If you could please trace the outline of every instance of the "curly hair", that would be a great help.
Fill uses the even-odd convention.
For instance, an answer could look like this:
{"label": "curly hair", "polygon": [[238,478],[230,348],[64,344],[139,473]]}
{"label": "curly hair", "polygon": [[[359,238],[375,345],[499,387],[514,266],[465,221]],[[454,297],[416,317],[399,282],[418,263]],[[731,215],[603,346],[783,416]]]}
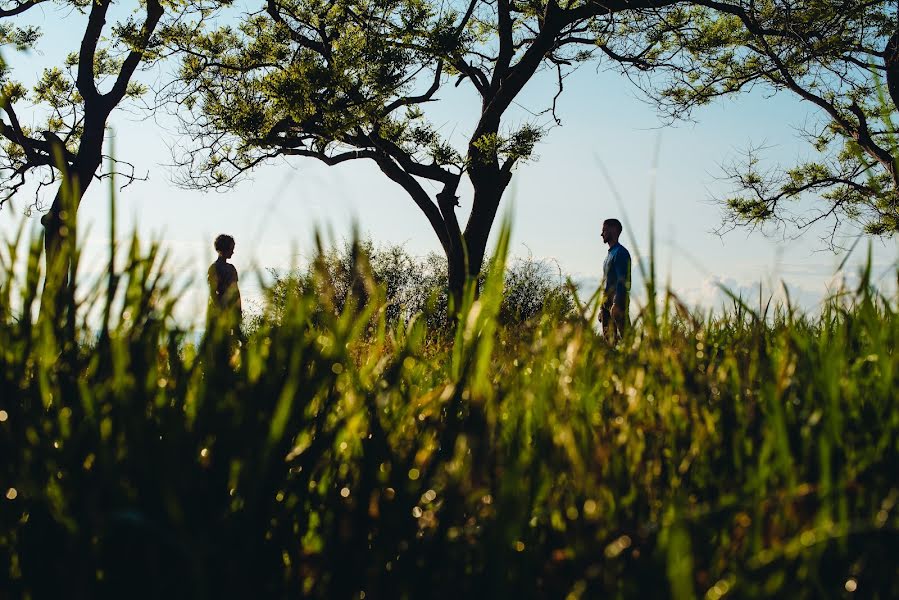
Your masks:
{"label": "curly hair", "polygon": [[216,251],[221,252],[228,250],[233,250],[235,246],[235,241],[233,237],[229,235],[225,234],[219,234],[215,239],[214,243],[214,247]]}

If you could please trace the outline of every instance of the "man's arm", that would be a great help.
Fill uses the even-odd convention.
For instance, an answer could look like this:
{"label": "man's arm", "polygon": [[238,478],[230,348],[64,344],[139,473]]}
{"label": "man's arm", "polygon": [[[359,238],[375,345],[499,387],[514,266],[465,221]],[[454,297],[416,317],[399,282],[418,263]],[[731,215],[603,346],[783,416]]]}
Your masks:
{"label": "man's arm", "polygon": [[231,287],[233,288],[234,302],[238,316],[238,320],[242,319],[242,301],[239,289],[238,280],[238,274],[235,267],[232,264],[232,269],[233,279],[231,283]]}
{"label": "man's arm", "polygon": [[218,287],[217,282],[217,274],[214,263],[208,270],[207,275],[207,281],[209,289],[210,297],[213,302],[217,302],[217,291]]}
{"label": "man's arm", "polygon": [[627,306],[629,271],[630,273],[630,256],[620,251],[614,258],[613,267],[616,277],[613,305],[619,307],[622,311]]}

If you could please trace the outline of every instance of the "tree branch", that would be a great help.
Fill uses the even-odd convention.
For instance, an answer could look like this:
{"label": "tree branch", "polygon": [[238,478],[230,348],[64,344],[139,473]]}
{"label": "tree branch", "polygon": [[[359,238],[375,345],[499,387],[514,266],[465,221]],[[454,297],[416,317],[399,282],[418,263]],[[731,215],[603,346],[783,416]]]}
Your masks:
{"label": "tree branch", "polygon": [[584,5],[572,9],[562,10],[562,19],[566,25],[595,17],[612,14],[626,10],[649,9],[657,9],[676,4],[678,0],[605,0],[601,3],[595,0],[587,0]]}
{"label": "tree branch", "polygon": [[490,85],[490,91],[494,93],[499,87],[501,82],[507,74],[514,53],[513,28],[511,13],[510,0],[497,0],[497,26],[499,37],[499,52],[496,60]]}
{"label": "tree branch", "polygon": [[381,154],[373,150],[367,150],[361,149],[349,151],[334,155],[329,155],[323,152],[313,150],[304,148],[282,148],[279,153],[284,155],[310,157],[318,160],[329,166],[334,166],[351,160],[362,159],[370,159],[376,161],[384,157]]}
{"label": "tree branch", "polygon": [[276,0],[267,0],[266,11],[273,20],[287,29],[290,39],[302,47],[306,48],[318,53],[324,57],[328,56],[329,51],[324,43],[313,39],[298,32],[285,21],[280,12],[282,8]]}
{"label": "tree branch", "polygon": [[97,0],[92,2],[87,25],[80,47],[79,54],[78,71],[76,79],[76,87],[86,103],[90,103],[100,98],[94,77],[95,57],[98,42],[106,21],[106,14],[111,0]]}
{"label": "tree branch", "polygon": [[409,96],[398,98],[386,106],[381,112],[382,116],[387,116],[399,107],[423,103],[431,101],[435,93],[438,91],[443,68],[443,59],[438,61],[433,81],[430,87],[422,94],[415,96]]}
{"label": "tree branch", "polygon": [[408,173],[387,157],[382,156],[376,159],[376,163],[386,176],[403,187],[424,214],[445,250],[453,246],[448,232],[446,223],[440,211],[419,183]]}
{"label": "tree branch", "polygon": [[127,91],[127,87],[134,73],[142,59],[152,36],[164,12],[159,0],[146,0],[146,18],[141,29],[140,39],[138,47],[131,50],[122,65],[116,80],[111,90],[103,96],[110,109],[118,104],[124,97]]}
{"label": "tree branch", "polygon": [[10,127],[0,121],[0,133],[6,138],[20,146],[29,160],[33,160],[37,157],[34,152],[33,140],[25,135],[22,129],[19,121],[11,102],[6,98],[2,98],[2,103],[0,105],[10,118]]}
{"label": "tree branch", "polygon": [[[376,148],[397,162],[402,169],[412,175],[436,181],[448,185],[458,181],[459,176],[435,164],[425,165],[413,159],[412,155],[395,143],[382,137],[376,131],[365,136]],[[350,141],[355,145],[364,145],[363,141],[359,139],[362,135]]]}
{"label": "tree branch", "polygon": [[24,12],[37,5],[46,1],[47,0],[26,0],[28,1],[18,3],[11,8],[0,8],[0,18],[15,16]]}

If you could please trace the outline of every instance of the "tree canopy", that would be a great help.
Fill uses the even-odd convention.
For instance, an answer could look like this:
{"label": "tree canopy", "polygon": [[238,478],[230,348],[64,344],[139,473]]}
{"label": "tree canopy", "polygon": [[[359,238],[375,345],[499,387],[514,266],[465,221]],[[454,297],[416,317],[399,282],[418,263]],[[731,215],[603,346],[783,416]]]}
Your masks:
{"label": "tree canopy", "polygon": [[749,150],[744,161],[726,170],[736,188],[735,195],[721,199],[725,210],[725,226],[755,226],[772,221],[803,230],[818,222],[830,221],[833,227],[830,242],[843,221],[855,224],[868,234],[889,236],[899,232],[899,171],[896,164],[897,137],[894,119],[899,101],[899,33],[895,3],[882,1],[836,0],[739,0],[732,2],[699,0],[653,16],[640,24],[640,35],[658,39],[661,51],[650,66],[652,75],[630,70],[668,116],[679,118],[691,114],[692,109],[722,97],[762,86],[768,90],[787,93],[812,106],[819,118],[801,132],[821,158],[786,168],[764,169],[764,155],[757,147]]}
{"label": "tree canopy", "polygon": [[[57,254],[67,228],[62,189],[71,191],[76,209],[84,192],[94,180],[118,172],[132,182],[136,177],[133,165],[106,155],[104,150],[106,127],[111,113],[125,101],[142,97],[149,89],[137,80],[136,73],[171,54],[169,39],[199,29],[215,10],[230,2],[217,0],[183,2],[179,0],[147,0],[133,7],[110,0],[27,0],[0,2],[0,43],[6,51],[40,49],[41,32],[39,28],[18,23],[18,16],[41,5],[55,8],[54,17],[68,19],[83,29],[80,42],[61,64],[44,69],[31,89],[15,79],[9,61],[0,68],[0,109],[4,114],[0,127],[0,207],[32,183],[36,192],[31,206],[46,213],[41,221],[45,225],[48,262]],[[46,208],[43,194],[46,188],[55,185],[58,189],[50,206]],[[104,172],[102,165],[105,158],[113,162],[111,169]]]}
{"label": "tree canopy", "polygon": [[[458,291],[465,278],[480,271],[488,236],[502,195],[516,166],[529,158],[551,120],[566,74],[598,53],[614,61],[630,61],[655,50],[637,47],[618,35],[622,16],[672,4],[672,0],[619,1],[601,4],[576,0],[567,3],[502,0],[439,4],[420,0],[269,0],[258,12],[250,14],[239,26],[227,26],[190,40],[181,71],[181,86],[173,96],[179,111],[186,107],[185,128],[191,135],[184,157],[188,185],[204,188],[230,185],[261,162],[277,156],[311,157],[332,165],[359,159],[373,160],[385,175],[403,187],[428,220],[448,258],[450,287]],[[469,85],[480,101],[463,143],[457,144],[428,117],[428,106],[451,86]],[[553,69],[559,82],[555,98],[547,98],[547,114],[517,127],[507,127],[502,119],[523,88],[542,69]],[[456,217],[457,189],[464,175],[475,188],[468,221],[463,230]]]}
{"label": "tree canopy", "polygon": [[[14,79],[8,66],[2,66],[0,205],[33,181],[37,192],[32,205],[43,210],[42,191],[65,176],[78,183],[76,203],[91,181],[104,176],[104,133],[110,113],[121,103],[147,93],[135,73],[168,57],[180,56],[176,78],[159,90],[182,121],[187,140],[181,147],[182,185],[205,189],[232,185],[260,164],[276,157],[310,157],[331,165],[367,159],[404,190],[426,218],[447,255],[449,283],[455,294],[480,268],[500,201],[516,167],[529,159],[549,128],[560,122],[555,108],[571,70],[593,59],[621,68],[657,101],[664,115],[681,119],[698,106],[760,85],[794,94],[820,111],[820,126],[806,133],[822,160],[765,172],[756,152],[731,173],[738,192],[723,200],[728,226],[792,222],[801,229],[824,219],[858,222],[869,234],[890,235],[899,230],[893,118],[899,97],[896,10],[889,3],[854,0],[621,0],[599,3],[589,0],[461,0],[440,4],[423,0],[263,0],[249,13],[206,27],[226,1],[189,2],[149,0],[109,25],[124,8],[111,0],[0,1],[0,42],[8,52],[40,47],[40,30],[17,22],[17,16],[43,3],[85,15],[82,41],[61,65],[47,68],[30,89]],[[507,115],[526,85],[543,71],[552,73],[558,85],[542,111],[513,126]],[[478,100],[469,123],[452,132],[433,119],[429,106],[462,85]],[[59,192],[44,217],[49,247],[64,229]],[[463,177],[474,189],[467,222],[462,225],[456,215]],[[794,211],[792,200],[809,196],[822,199],[811,213]],[[133,180],[134,167],[121,162],[114,168]]]}

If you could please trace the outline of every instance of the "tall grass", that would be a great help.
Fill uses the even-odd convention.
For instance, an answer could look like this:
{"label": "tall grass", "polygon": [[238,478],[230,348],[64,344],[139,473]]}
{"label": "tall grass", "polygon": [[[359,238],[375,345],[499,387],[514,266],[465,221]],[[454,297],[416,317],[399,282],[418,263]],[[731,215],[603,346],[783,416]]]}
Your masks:
{"label": "tall grass", "polygon": [[[0,285],[0,588],[7,597],[232,597],[409,598],[442,597],[651,598],[792,597],[898,597],[899,503],[898,305],[877,295],[868,283],[829,302],[820,316],[805,316],[786,306],[767,319],[739,302],[731,314],[701,316],[686,310],[670,293],[641,318],[617,347],[606,343],[589,319],[535,315],[529,328],[506,327],[500,319],[509,228],[505,228],[478,295],[471,284],[450,335],[436,344],[424,318],[388,319],[390,302],[362,252],[352,266],[358,282],[341,291],[340,310],[320,311],[332,290],[326,270],[317,271],[315,284],[286,295],[277,319],[262,319],[241,346],[216,328],[194,346],[171,317],[176,300],[158,250],[133,240],[122,268],[111,257],[108,276],[89,290],[80,290],[76,256],[68,283],[59,290],[42,291],[42,241],[8,243]],[[25,277],[14,277],[15,252],[28,252]],[[97,309],[104,315],[99,337],[86,316]],[[59,310],[37,311],[40,301]]]}

